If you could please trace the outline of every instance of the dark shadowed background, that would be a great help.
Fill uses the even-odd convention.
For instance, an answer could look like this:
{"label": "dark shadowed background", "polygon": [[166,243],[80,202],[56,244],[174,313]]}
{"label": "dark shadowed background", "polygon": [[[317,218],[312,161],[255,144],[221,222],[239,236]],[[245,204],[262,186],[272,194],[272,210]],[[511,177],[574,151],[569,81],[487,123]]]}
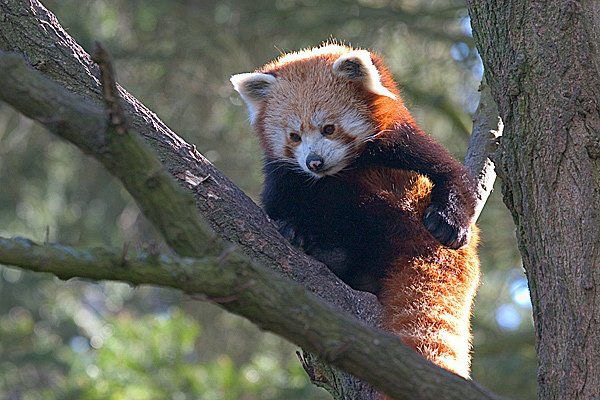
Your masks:
{"label": "dark shadowed background", "polygon": [[[417,121],[461,159],[466,148],[483,69],[472,40],[469,21],[463,2],[451,0],[274,1],[110,0],[47,0],[43,3],[56,14],[64,27],[89,51],[94,40],[100,40],[112,52],[120,83],[154,111],[179,134],[194,145],[257,201],[262,179],[259,146],[250,129],[242,102],[229,84],[230,74],[250,71],[286,51],[316,45],[330,37],[384,54]],[[202,399],[211,400],[328,399],[327,393],[312,386],[296,359],[294,346],[210,305],[168,290],[114,283],[95,284],[79,280],[65,282],[46,276],[0,266],[0,399]],[[125,190],[94,161],[0,103],[0,236],[22,236],[80,246],[129,244],[130,248],[164,246]],[[513,225],[497,191],[492,195],[479,221],[482,232],[481,258],[484,277],[474,309],[474,378],[494,391],[519,399],[535,398],[535,357],[529,296],[515,243]]]}

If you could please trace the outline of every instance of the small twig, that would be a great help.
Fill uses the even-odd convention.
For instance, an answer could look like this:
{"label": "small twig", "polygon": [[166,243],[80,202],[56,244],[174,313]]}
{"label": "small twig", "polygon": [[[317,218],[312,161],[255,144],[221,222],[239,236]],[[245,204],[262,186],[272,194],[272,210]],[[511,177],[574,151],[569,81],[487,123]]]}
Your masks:
{"label": "small twig", "polygon": [[[335,374],[332,374],[333,370],[330,366],[318,362],[315,356],[305,351],[297,351],[296,354],[302,366],[312,383],[328,391],[336,399],[347,399],[348,397],[343,394],[343,389],[340,390]],[[371,399],[371,397],[365,397],[361,396],[360,399]]]}
{"label": "small twig", "polygon": [[145,249],[148,253],[151,258],[156,259],[160,256],[160,248],[159,244],[155,241],[150,241],[150,242],[143,244]]}
{"label": "small twig", "polygon": [[122,135],[127,134],[127,126],[124,112],[120,103],[120,97],[118,92],[114,70],[112,66],[112,62],[109,54],[100,42],[96,41],[94,45],[94,49],[92,53],[92,60],[98,64],[100,71],[101,84],[103,97],[109,114],[109,123],[115,130],[117,134]]}
{"label": "small twig", "polygon": [[213,177],[209,174],[207,174],[207,175],[199,180],[199,184],[200,184],[208,180],[209,179],[210,179]]}
{"label": "small twig", "polygon": [[301,364],[301,365],[307,374],[311,382],[316,382],[316,378],[314,369],[314,365],[311,364],[305,359],[300,351],[296,351],[297,358],[298,358]]}
{"label": "small twig", "polygon": [[179,179],[190,185],[191,188],[195,188],[213,177],[209,174],[203,177],[199,177],[193,174],[188,170],[183,171],[185,172],[177,173],[175,176]]}

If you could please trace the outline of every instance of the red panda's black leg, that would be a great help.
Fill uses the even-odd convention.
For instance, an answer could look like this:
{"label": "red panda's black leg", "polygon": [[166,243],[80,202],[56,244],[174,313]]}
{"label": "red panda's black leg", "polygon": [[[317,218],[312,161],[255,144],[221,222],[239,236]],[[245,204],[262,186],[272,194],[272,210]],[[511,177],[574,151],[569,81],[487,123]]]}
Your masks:
{"label": "red panda's black leg", "polygon": [[311,246],[311,241],[303,235],[290,223],[282,220],[278,220],[274,221],[277,228],[281,235],[285,238],[295,247],[307,252]]}
{"label": "red panda's black leg", "polygon": [[328,266],[329,269],[341,279],[355,289],[359,290],[368,291],[377,294],[380,289],[380,283],[378,279],[366,274],[357,275],[357,271],[350,268],[347,251],[340,247],[319,246],[311,236],[303,236],[295,226],[287,221],[279,220],[274,221],[279,231],[293,246],[298,248],[307,254]]}
{"label": "red panda's black leg", "polygon": [[406,126],[399,130],[384,132],[368,142],[365,149],[357,159],[358,165],[375,166],[412,170],[430,178],[434,186],[432,190],[431,204],[424,214],[423,221],[426,228],[441,244],[453,248],[460,248],[469,241],[471,220],[474,213],[475,200],[473,179],[469,175],[464,166],[454,159],[447,150],[430,137],[417,131],[410,126]]}

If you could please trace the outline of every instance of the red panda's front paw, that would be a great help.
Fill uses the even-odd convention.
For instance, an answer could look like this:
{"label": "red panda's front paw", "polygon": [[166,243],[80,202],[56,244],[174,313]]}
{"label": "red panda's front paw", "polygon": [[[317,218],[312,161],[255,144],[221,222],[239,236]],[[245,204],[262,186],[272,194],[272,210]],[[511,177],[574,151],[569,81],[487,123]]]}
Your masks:
{"label": "red panda's front paw", "polygon": [[441,204],[431,204],[424,213],[423,222],[426,228],[437,241],[443,245],[453,249],[458,249],[467,244],[471,236],[470,225],[470,218],[463,210],[454,210]]}
{"label": "red panda's front paw", "polygon": [[299,233],[295,227],[290,223],[286,221],[281,220],[274,221],[277,228],[281,235],[289,241],[293,246],[301,249],[306,252],[309,244],[305,237]]}

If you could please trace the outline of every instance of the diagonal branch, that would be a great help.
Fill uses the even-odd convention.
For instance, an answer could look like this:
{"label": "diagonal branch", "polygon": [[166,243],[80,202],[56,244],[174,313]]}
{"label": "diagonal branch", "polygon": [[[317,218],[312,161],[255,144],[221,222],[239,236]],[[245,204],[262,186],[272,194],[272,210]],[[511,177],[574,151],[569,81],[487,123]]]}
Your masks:
{"label": "diagonal branch", "polygon": [[83,250],[52,244],[39,245],[25,239],[0,239],[0,262],[40,272],[49,272],[63,279],[82,277],[98,280],[109,279],[129,282],[135,284],[151,284],[175,288],[190,294],[201,294],[219,303],[223,308],[249,319],[262,328],[278,334],[318,355],[325,360],[369,382],[398,399],[432,399],[465,400],[500,399],[474,383],[463,379],[427,361],[410,349],[402,345],[396,336],[369,327],[327,304],[301,286],[282,277],[276,272],[247,262],[235,256],[223,265],[219,257],[211,256],[197,259],[170,257],[163,255],[141,254],[124,258],[121,250]]}
{"label": "diagonal branch", "polygon": [[476,192],[477,200],[474,220],[477,220],[488,198],[492,191],[496,176],[495,168],[492,158],[496,151],[503,132],[503,123],[499,116],[497,107],[492,97],[489,86],[482,80],[479,90],[480,92],[480,101],[474,117],[472,132],[467,153],[465,159],[465,165],[470,173],[477,180],[477,188]]}

